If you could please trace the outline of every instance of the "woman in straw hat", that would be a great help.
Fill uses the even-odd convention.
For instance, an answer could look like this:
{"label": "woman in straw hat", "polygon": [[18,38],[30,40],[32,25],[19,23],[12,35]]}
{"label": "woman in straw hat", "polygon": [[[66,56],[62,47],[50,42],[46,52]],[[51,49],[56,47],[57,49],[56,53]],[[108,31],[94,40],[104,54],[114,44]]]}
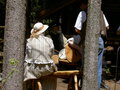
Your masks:
{"label": "woman in straw hat", "polygon": [[[57,70],[57,68],[54,63],[52,59],[51,58],[52,54],[53,55],[54,46],[52,40],[49,38],[44,36],[44,32],[48,29],[48,25],[44,25],[40,22],[39,22],[34,25],[32,30],[31,31],[31,35],[29,39],[27,40],[26,51],[25,63],[24,68],[25,68],[24,75],[24,81],[26,81],[32,79],[38,79],[42,76],[45,76],[50,74]],[[41,80],[44,81],[46,80]],[[42,90],[44,90],[43,88]],[[51,90],[50,88],[49,90]]]}

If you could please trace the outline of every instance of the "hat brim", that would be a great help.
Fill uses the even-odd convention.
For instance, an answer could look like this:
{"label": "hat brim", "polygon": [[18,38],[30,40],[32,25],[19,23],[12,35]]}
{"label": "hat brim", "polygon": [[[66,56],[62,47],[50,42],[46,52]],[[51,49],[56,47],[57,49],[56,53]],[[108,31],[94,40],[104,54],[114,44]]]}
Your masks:
{"label": "hat brim", "polygon": [[[38,35],[41,34],[47,30],[49,26],[47,25],[42,25],[44,26],[43,29],[37,32]],[[31,35],[34,30],[33,28],[31,31]]]}

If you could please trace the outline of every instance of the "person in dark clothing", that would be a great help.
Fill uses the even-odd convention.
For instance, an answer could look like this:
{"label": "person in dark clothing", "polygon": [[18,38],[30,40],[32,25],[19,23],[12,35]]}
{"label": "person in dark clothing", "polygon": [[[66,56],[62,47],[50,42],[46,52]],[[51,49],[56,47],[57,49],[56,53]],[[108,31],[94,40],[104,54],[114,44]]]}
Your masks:
{"label": "person in dark clothing", "polygon": [[53,43],[55,47],[56,50],[59,51],[64,48],[63,36],[60,26],[59,22],[58,24],[55,24],[51,26],[50,31],[49,33],[53,41]]}

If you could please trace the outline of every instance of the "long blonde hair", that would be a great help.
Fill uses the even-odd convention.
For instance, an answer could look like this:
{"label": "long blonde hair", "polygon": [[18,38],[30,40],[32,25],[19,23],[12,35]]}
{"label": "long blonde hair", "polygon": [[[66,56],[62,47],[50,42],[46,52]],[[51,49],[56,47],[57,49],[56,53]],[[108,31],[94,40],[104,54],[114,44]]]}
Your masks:
{"label": "long blonde hair", "polygon": [[40,31],[41,30],[33,30],[33,31],[30,36],[30,38],[38,38],[40,36],[36,33]]}

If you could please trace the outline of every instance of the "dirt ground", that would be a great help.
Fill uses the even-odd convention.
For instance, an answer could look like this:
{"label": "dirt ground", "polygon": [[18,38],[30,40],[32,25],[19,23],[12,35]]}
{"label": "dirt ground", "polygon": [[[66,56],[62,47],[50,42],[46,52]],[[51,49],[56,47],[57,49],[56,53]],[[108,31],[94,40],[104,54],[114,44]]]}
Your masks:
{"label": "dirt ground", "polygon": [[[65,83],[65,79],[59,78],[57,80],[57,89],[55,90],[67,90],[68,84],[66,81]],[[105,80],[106,85],[110,87],[110,90],[120,90],[120,84],[115,83],[115,81],[113,80]],[[101,88],[101,90],[107,90],[102,88]],[[1,90],[1,86],[0,89]]]}
{"label": "dirt ground", "polygon": [[66,79],[58,78],[57,81],[57,89],[55,90],[67,90],[68,84],[69,83],[65,83],[64,80]]}
{"label": "dirt ground", "polygon": [[[110,90],[120,90],[120,83],[118,84],[114,82],[116,81],[112,80],[107,80],[105,81],[106,85],[110,87]],[[103,90],[107,90],[105,89],[100,89]]]}
{"label": "dirt ground", "polygon": [[[65,80],[66,79],[59,78],[58,77],[57,84],[57,90],[67,90],[68,85],[69,84],[64,82]],[[120,84],[115,83],[115,81],[113,80],[105,80],[106,85],[110,87],[110,90],[120,90]],[[101,90],[107,90],[102,88],[101,88]]]}

